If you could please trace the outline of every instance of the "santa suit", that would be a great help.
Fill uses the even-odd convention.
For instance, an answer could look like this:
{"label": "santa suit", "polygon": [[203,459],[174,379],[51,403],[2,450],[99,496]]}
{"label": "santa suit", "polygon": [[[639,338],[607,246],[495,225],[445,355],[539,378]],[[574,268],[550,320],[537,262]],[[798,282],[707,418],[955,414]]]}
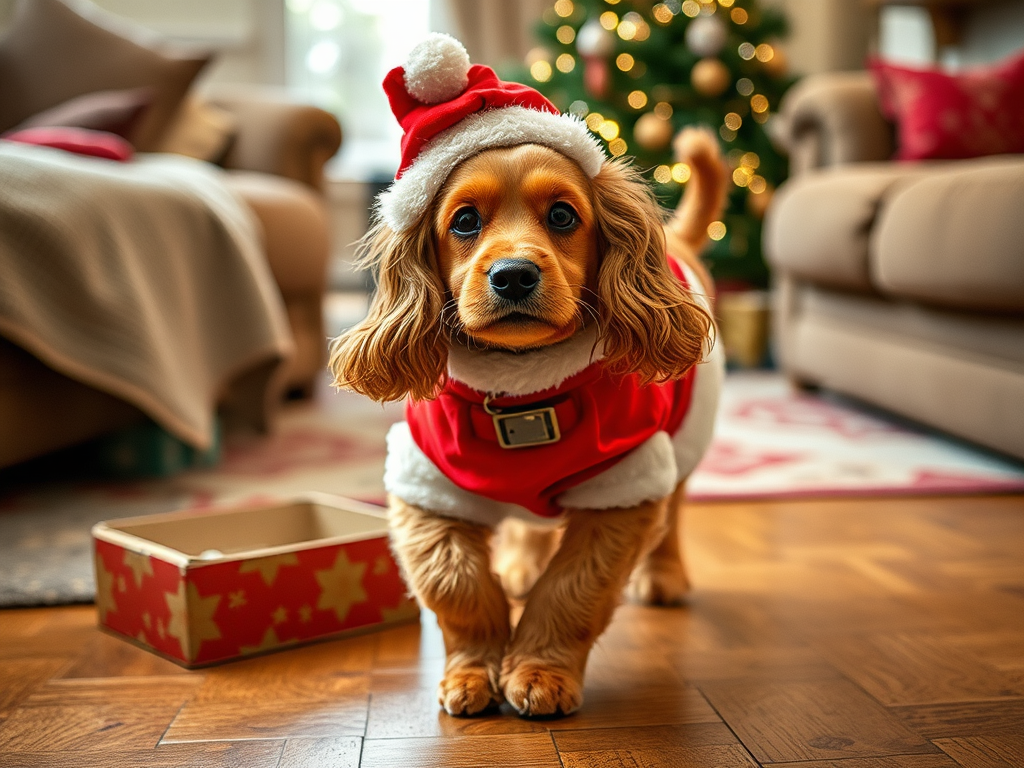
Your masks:
{"label": "santa suit", "polygon": [[[632,506],[666,496],[693,470],[710,441],[724,366],[718,346],[680,380],[640,387],[636,374],[613,375],[604,368],[593,332],[583,333],[557,345],[523,354],[452,348],[449,363],[449,381],[436,400],[407,404],[407,421],[395,425],[389,433],[384,487],[405,501],[437,513],[491,526],[510,515],[539,523],[557,522],[565,508],[602,509]],[[560,435],[556,442],[507,449],[500,445],[492,413],[525,408],[553,408]],[[669,259],[677,276],[695,289],[695,296],[707,309],[697,277]]]}

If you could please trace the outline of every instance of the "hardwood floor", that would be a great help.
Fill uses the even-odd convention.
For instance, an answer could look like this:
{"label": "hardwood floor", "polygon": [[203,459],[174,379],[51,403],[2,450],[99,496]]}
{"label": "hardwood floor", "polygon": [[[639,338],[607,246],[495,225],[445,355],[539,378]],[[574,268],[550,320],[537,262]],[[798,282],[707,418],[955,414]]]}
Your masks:
{"label": "hardwood floor", "polygon": [[983,768],[1024,765],[1024,496],[966,498],[816,501],[691,505],[685,526],[694,592],[686,609],[650,609],[624,605],[592,656],[583,710],[562,720],[526,721],[507,711],[475,719],[454,719],[439,711],[434,694],[444,650],[433,622],[283,652],[192,673],[96,630],[93,607],[0,611],[0,766],[148,767],[235,766],[242,768],[469,766],[654,767],[785,765],[792,768]]}

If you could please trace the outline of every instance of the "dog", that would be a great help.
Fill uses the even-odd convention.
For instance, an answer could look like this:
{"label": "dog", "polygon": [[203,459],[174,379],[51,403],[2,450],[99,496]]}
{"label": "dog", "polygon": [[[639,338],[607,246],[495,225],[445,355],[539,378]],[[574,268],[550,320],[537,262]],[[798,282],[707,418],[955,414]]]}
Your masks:
{"label": "dog", "polygon": [[[606,627],[626,585],[632,598],[646,604],[677,604],[689,589],[679,542],[685,479],[709,443],[723,367],[711,315],[711,283],[697,256],[723,207],[726,178],[716,139],[707,131],[687,129],[676,140],[677,154],[693,171],[682,202],[667,224],[647,183],[628,163],[596,157],[582,139],[571,145],[552,137],[553,107],[473,66],[460,86],[423,88],[414,50],[409,63],[391,74],[389,95],[414,156],[394,185],[401,207],[384,197],[379,220],[363,242],[363,264],[376,270],[378,285],[367,319],[332,342],[330,364],[337,385],[382,401],[408,398],[407,420],[391,428],[385,472],[392,546],[412,593],[437,615],[448,655],[438,701],[450,715],[474,715],[507,701],[523,716],[567,715],[582,704],[584,670],[591,647]],[[416,130],[439,122],[447,130],[416,146]],[[524,121],[520,135],[492,140],[496,128]],[[444,55],[463,57],[449,39],[433,39]],[[510,620],[510,597],[524,602],[514,632]],[[426,71],[442,56],[433,49]],[[433,161],[446,146],[457,150]]]}

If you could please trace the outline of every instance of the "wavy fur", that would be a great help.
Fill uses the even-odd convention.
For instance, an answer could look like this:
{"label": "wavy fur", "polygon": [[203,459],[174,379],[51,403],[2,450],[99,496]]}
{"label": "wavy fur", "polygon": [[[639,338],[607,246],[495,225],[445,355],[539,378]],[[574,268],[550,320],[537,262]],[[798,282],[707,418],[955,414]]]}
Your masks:
{"label": "wavy fur", "polygon": [[619,373],[637,372],[644,383],[677,379],[702,359],[704,344],[712,329],[712,318],[684,290],[672,274],[666,260],[666,245],[661,211],[649,187],[636,170],[620,161],[611,161],[593,180],[595,211],[603,243],[598,280],[599,310],[606,363],[612,371]]}

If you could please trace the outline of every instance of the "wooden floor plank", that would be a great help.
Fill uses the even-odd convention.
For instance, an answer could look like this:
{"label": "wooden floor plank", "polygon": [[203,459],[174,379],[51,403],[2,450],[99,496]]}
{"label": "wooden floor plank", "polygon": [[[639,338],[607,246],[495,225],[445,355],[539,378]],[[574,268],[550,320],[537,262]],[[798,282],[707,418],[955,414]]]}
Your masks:
{"label": "wooden floor plank", "polygon": [[905,755],[818,761],[789,763],[785,764],[785,768],[959,768],[959,764],[944,754],[929,754],[927,755]]}
{"label": "wooden floor plank", "polygon": [[369,739],[364,742],[361,768],[562,768],[550,735],[546,733],[496,734],[481,736],[462,736],[431,738]]}
{"label": "wooden floor plank", "polygon": [[599,730],[564,730],[553,735],[564,768],[619,768],[623,766],[642,766],[646,768],[705,768],[712,765],[718,768],[756,768],[757,764],[727,727],[720,723],[629,728],[607,728]]}
{"label": "wooden floor plank", "polygon": [[701,684],[700,689],[742,742],[759,761],[769,763],[924,753],[937,751],[928,741],[913,732],[855,685],[843,679],[830,679],[819,682],[768,682],[753,680],[717,681]]}
{"label": "wooden floor plank", "polygon": [[145,750],[106,750],[97,752],[67,751],[50,751],[11,753],[0,753],[0,768],[70,768],[178,768],[278,768],[284,746],[284,741],[254,741],[250,742],[213,742],[169,745]]}
{"label": "wooden floor plank", "polygon": [[345,737],[347,738],[290,739],[286,742],[284,750],[277,768],[358,768],[361,754],[362,742],[361,738]]}
{"label": "wooden floor plank", "polygon": [[1019,728],[1016,732],[991,735],[941,739],[934,742],[963,768],[1019,768],[1024,765],[1024,729]]}
{"label": "wooden floor plank", "polygon": [[932,705],[892,708],[893,712],[900,717],[907,726],[928,739],[998,733],[1012,733],[1024,731],[1024,700],[1004,700],[988,702],[956,702]]}

